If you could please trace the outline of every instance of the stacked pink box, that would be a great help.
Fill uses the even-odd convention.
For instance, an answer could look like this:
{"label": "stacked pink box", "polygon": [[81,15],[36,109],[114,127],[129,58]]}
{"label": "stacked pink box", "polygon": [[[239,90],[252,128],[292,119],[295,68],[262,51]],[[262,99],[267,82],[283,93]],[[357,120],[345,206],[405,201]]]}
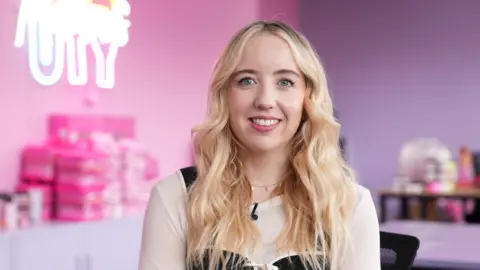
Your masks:
{"label": "stacked pink box", "polygon": [[53,194],[55,167],[55,153],[49,146],[29,146],[24,148],[21,154],[21,162],[20,181],[16,188],[16,193],[27,193],[32,189],[36,189],[41,190],[43,195],[42,198],[43,210],[42,216],[43,220],[48,220],[52,218],[53,210]]}
{"label": "stacked pink box", "polygon": [[126,138],[135,138],[135,121],[132,117],[110,116],[64,115],[52,115],[49,119],[49,132],[50,144],[63,150],[57,153],[56,187],[54,191],[57,195],[56,208],[56,219],[62,220],[81,221],[102,219],[110,214],[112,205],[121,204],[120,191],[118,187],[119,178],[116,173],[119,169],[119,155],[115,140]]}
{"label": "stacked pink box", "polygon": [[36,182],[52,182],[54,177],[54,168],[55,156],[54,151],[48,147],[43,145],[41,146],[29,146],[25,148],[22,152],[21,171],[21,178]]}
{"label": "stacked pink box", "polygon": [[55,189],[57,196],[56,218],[60,220],[75,221],[97,220],[105,218],[106,208],[106,190],[110,182],[106,175],[109,170],[108,158],[105,154],[85,151],[81,150],[71,150],[58,153],[57,159],[56,180],[56,185]]}
{"label": "stacked pink box", "polygon": [[49,117],[48,130],[48,141],[45,145],[27,147],[22,156],[21,184],[18,189],[28,189],[32,179],[47,187],[44,200],[46,212],[53,212],[53,218],[58,220],[73,221],[83,221],[103,219],[112,215],[117,215],[119,208],[124,213],[130,211],[137,211],[146,205],[146,197],[153,182],[146,180],[155,179],[158,174],[157,162],[135,139],[135,122],[133,118],[129,117],[75,115],[53,115]]}

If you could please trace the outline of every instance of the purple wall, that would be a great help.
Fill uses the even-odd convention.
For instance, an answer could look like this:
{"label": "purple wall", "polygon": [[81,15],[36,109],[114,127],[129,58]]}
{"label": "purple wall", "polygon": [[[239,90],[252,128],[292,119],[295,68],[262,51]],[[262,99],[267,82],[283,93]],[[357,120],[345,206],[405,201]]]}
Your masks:
{"label": "purple wall", "polygon": [[453,1],[440,0],[366,1],[301,1],[300,15],[302,30],[312,42],[325,63],[336,106],[339,111],[344,133],[349,141],[350,161],[359,174],[362,184],[372,189],[388,187],[396,170],[398,152],[405,141],[416,137],[435,136],[456,152],[460,145],[465,144],[475,149],[480,149],[480,126],[475,116],[480,115],[480,1],[473,0]]}

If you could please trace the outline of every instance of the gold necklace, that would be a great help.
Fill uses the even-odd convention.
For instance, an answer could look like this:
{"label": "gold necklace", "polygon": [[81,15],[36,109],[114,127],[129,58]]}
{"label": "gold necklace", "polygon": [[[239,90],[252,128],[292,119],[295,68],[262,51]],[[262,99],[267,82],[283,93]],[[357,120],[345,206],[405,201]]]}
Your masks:
{"label": "gold necklace", "polygon": [[256,185],[250,184],[251,186],[252,191],[253,191],[258,188],[264,189],[266,193],[267,192],[268,192],[270,187],[276,187],[280,185],[282,183],[274,183],[276,184],[264,185]]}

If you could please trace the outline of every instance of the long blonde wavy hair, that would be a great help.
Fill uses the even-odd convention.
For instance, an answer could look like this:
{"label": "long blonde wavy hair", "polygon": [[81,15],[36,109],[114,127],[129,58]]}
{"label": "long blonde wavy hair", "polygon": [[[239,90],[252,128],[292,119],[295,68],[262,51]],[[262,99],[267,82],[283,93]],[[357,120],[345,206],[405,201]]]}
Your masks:
{"label": "long blonde wavy hair", "polygon": [[187,209],[187,262],[189,266],[202,264],[206,255],[210,258],[209,270],[217,269],[229,259],[222,251],[227,250],[241,255],[256,245],[261,236],[253,221],[249,217],[249,209],[251,193],[250,185],[242,169],[242,163],[237,154],[241,146],[230,129],[227,96],[233,75],[238,64],[244,47],[248,40],[261,33],[268,33],[278,36],[288,43],[297,64],[304,75],[307,90],[304,105],[304,121],[298,131],[291,140],[291,178],[280,186],[278,191],[283,198],[286,223],[277,240],[278,252],[294,252],[299,254],[304,264],[316,269],[323,269],[326,263],[333,270],[338,269],[342,256],[349,245],[349,219],[356,200],[354,175],[342,157],[338,142],[340,127],[333,115],[333,107],[327,84],[325,72],[316,53],[306,38],[284,23],[276,21],[257,21],[248,25],[236,33],[219,59],[215,67],[209,93],[209,106],[206,120],[193,130],[194,138],[195,159],[198,171],[196,180],[189,190]]}

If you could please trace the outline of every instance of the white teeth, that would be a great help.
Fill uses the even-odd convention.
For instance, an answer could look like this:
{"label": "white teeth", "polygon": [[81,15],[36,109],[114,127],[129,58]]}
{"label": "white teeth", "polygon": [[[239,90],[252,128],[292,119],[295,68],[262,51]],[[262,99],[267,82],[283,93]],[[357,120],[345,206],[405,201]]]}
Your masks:
{"label": "white teeth", "polygon": [[263,126],[271,126],[276,124],[280,121],[276,119],[259,119],[253,118],[255,119],[252,119],[255,124]]}

